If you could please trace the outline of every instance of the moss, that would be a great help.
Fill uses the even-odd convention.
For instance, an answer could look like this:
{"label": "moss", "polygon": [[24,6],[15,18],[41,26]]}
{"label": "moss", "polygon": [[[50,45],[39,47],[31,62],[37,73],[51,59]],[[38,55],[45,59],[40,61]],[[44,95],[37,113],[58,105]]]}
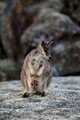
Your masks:
{"label": "moss", "polygon": [[72,1],[69,5],[68,11],[69,15],[72,15],[74,9]]}
{"label": "moss", "polygon": [[27,5],[30,3],[30,0],[21,0],[22,5],[26,6]]}

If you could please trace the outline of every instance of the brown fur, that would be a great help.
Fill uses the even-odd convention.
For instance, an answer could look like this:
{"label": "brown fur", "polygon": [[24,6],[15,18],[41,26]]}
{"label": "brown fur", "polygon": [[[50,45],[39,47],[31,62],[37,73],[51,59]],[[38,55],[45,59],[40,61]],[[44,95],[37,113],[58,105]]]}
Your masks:
{"label": "brown fur", "polygon": [[[24,95],[27,92],[29,95],[29,91],[34,92],[34,91],[38,92],[42,92],[41,96],[45,96],[47,91],[47,87],[48,88],[52,78],[52,74],[50,66],[48,60],[49,58],[51,53],[50,52],[50,44],[52,43],[42,41],[38,46],[38,47],[30,52],[26,57],[24,61],[23,67],[22,68],[21,77],[21,81],[24,88]],[[34,80],[37,82],[35,83],[38,83],[35,90],[34,90],[32,85],[31,85]],[[47,47],[46,51],[47,50],[45,53],[45,47],[46,49]],[[49,54],[46,54],[47,53]]]}
{"label": "brown fur", "polygon": [[22,95],[23,99],[24,98],[28,97],[27,91],[26,93],[25,91]]}
{"label": "brown fur", "polygon": [[11,47],[13,54],[14,59],[17,60],[22,50],[20,49],[22,49],[20,41],[20,37],[25,29],[32,24],[34,20],[33,21],[33,17],[21,4],[17,3],[16,4],[13,8],[12,8],[10,16],[7,17],[6,24],[7,27],[10,40]]}
{"label": "brown fur", "polygon": [[43,91],[41,95],[43,97],[47,94]]}

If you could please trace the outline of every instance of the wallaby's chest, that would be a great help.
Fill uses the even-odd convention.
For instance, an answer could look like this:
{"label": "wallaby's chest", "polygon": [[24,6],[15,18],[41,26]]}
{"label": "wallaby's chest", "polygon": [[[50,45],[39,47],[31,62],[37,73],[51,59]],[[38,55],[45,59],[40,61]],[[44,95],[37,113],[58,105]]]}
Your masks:
{"label": "wallaby's chest", "polygon": [[42,57],[37,56],[33,58],[31,62],[32,65],[34,70],[37,72],[41,65],[42,66],[44,63],[45,65],[44,60],[45,59],[40,58]]}

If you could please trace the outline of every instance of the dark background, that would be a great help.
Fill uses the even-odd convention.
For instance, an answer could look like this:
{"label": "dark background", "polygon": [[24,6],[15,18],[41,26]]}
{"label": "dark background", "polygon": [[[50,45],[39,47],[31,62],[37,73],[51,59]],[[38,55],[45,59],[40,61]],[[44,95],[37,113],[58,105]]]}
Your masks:
{"label": "dark background", "polygon": [[51,62],[53,72],[53,76],[79,76],[80,74],[80,0],[0,0],[0,81],[11,80],[20,79],[20,74],[22,65],[24,61],[25,56],[43,40],[45,41],[49,41],[53,40],[54,42],[53,46],[52,47],[52,58],[50,64]]}

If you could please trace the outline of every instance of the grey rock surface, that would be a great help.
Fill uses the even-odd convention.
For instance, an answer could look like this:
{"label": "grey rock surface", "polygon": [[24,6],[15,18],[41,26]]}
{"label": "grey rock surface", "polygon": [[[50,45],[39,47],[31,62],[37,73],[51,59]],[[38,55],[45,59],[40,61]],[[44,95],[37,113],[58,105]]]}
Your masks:
{"label": "grey rock surface", "polygon": [[[5,78],[6,78],[9,80],[13,78],[14,79],[15,79],[15,75],[17,79],[21,77],[18,76],[20,76],[20,72],[19,69],[21,68],[17,68],[21,66],[19,66],[11,59],[3,59],[1,60],[0,61],[0,71],[4,73],[5,74]],[[0,83],[2,81],[0,78]],[[16,68],[16,66],[17,66],[17,67]],[[5,80],[6,80],[7,79],[5,79]]]}
{"label": "grey rock surface", "polygon": [[46,96],[44,97],[39,96],[41,95],[32,94],[27,98],[22,98],[21,95],[23,91],[23,89],[21,85],[20,81],[13,81],[0,83],[0,120],[80,120],[80,77],[54,77],[50,86],[48,90],[48,92]]}
{"label": "grey rock surface", "polygon": [[0,6],[3,6],[0,8],[2,12],[1,17],[1,21],[0,19],[1,25],[0,27],[1,31],[1,42],[3,46],[3,47],[6,52],[7,57],[12,58],[12,49],[10,43],[8,32],[7,26],[8,22],[7,24],[7,18],[11,13],[12,8],[15,6],[16,2],[19,2],[21,0],[11,0],[13,1],[9,0],[5,0],[2,2],[0,2]]}

